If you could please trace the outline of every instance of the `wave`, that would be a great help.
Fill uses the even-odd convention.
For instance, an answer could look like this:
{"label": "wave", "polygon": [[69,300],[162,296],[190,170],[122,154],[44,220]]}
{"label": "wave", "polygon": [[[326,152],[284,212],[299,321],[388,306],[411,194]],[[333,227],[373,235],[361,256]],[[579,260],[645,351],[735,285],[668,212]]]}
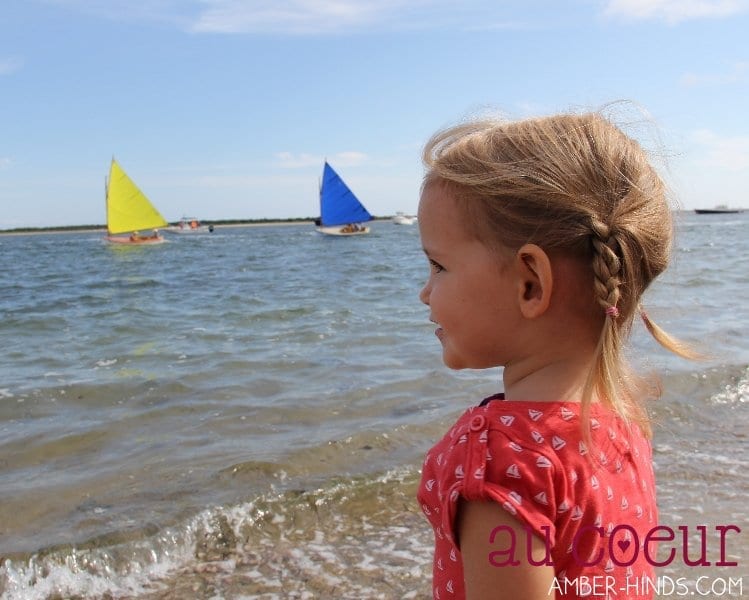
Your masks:
{"label": "wave", "polygon": [[55,546],[24,559],[5,559],[0,569],[0,593],[4,600],[50,600],[56,598],[170,598],[203,597],[219,589],[230,598],[245,595],[268,598],[311,597],[363,598],[368,597],[416,598],[428,595],[431,564],[431,535],[413,500],[418,474],[413,468],[401,468],[370,478],[332,481],[320,488],[262,495],[246,503],[208,508],[177,526],[155,530],[145,526],[133,532],[105,534],[78,546]]}

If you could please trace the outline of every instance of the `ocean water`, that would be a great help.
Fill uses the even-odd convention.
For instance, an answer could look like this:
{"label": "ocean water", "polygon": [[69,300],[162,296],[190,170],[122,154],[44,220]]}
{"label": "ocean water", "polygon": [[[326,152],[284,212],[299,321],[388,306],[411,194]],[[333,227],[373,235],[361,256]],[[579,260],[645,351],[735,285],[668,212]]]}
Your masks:
{"label": "ocean water", "polygon": [[[105,245],[99,233],[0,236],[0,550],[0,599],[119,598],[430,598],[431,533],[414,500],[422,456],[461,411],[500,389],[500,371],[451,372],[442,365],[440,348],[417,294],[427,273],[416,228],[375,221],[371,235],[345,239],[320,236],[308,225],[222,228],[203,236],[173,236],[159,247],[122,248]],[[705,525],[711,566],[689,567],[678,559],[658,573],[693,585],[747,575],[749,537],[747,453],[749,442],[749,215],[699,215],[679,214],[673,267],[646,294],[645,305],[654,320],[710,356],[695,363],[669,356],[635,326],[631,354],[639,369],[660,373],[665,394],[653,408],[656,422],[654,444],[661,524],[687,527],[691,556],[699,555],[700,525]],[[736,525],[742,532],[728,534],[725,560],[739,563],[737,567],[715,567],[720,551],[715,526]],[[749,597],[749,577],[743,577],[744,590],[715,591],[714,597]]]}

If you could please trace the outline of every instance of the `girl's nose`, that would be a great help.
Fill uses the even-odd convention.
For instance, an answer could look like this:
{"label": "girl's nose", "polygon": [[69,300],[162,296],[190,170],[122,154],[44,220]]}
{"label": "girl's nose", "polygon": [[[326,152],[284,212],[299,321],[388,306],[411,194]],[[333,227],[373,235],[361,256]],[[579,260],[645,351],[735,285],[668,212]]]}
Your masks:
{"label": "girl's nose", "polygon": [[419,293],[419,298],[421,302],[428,306],[429,304],[429,298],[431,290],[430,280],[427,281],[422,288]]}

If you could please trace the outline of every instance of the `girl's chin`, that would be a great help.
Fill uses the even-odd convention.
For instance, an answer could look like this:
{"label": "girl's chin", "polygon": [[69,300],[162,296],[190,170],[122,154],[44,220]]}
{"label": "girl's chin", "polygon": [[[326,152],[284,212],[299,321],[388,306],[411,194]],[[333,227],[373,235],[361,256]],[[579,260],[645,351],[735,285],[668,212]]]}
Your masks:
{"label": "girl's chin", "polygon": [[477,359],[477,357],[472,359],[457,355],[451,352],[448,346],[443,343],[443,355],[442,353],[443,364],[447,367],[453,370],[462,370],[467,369],[480,370],[489,369],[503,366],[500,364],[496,364],[494,361]]}
{"label": "girl's chin", "polygon": [[445,366],[453,370],[459,370],[469,368],[469,365],[465,365],[465,361],[459,359],[453,355],[451,355],[443,346],[443,362]]}

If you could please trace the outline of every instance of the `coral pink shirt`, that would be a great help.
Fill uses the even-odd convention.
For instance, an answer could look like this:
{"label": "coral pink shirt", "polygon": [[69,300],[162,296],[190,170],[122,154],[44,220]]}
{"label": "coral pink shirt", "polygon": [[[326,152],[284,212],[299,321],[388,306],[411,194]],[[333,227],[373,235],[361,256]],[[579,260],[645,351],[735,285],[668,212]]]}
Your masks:
{"label": "coral pink shirt", "polygon": [[[461,554],[454,541],[457,499],[495,501],[546,543],[548,564],[554,564],[555,578],[549,597],[566,598],[588,597],[611,598],[652,598],[655,579],[652,564],[657,549],[646,534],[658,524],[651,447],[637,425],[627,426],[612,410],[593,404],[590,411],[591,443],[584,442],[580,425],[579,403],[504,401],[500,394],[465,412],[448,432],[426,455],[417,499],[434,530],[433,596],[440,600],[465,598]],[[486,559],[497,568],[512,568],[509,561],[526,558],[511,547],[508,533],[498,533],[491,541],[495,550]]]}

